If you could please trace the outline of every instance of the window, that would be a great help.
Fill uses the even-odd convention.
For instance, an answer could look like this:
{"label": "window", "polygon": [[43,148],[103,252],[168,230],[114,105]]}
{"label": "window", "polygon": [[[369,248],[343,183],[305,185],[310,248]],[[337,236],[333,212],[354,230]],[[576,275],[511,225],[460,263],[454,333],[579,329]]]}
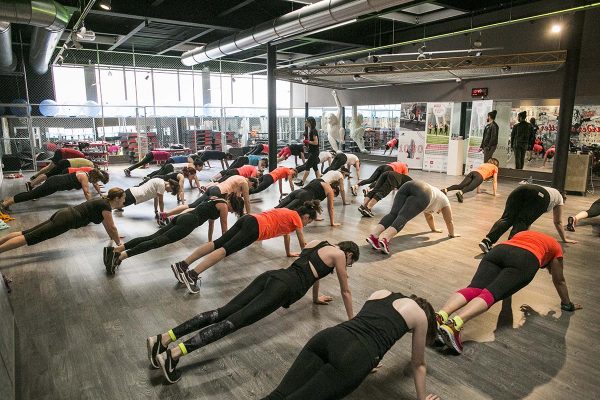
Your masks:
{"label": "window", "polygon": [[66,106],[77,106],[85,103],[87,99],[85,86],[84,67],[54,66],[52,70],[54,81],[56,100],[59,104]]}

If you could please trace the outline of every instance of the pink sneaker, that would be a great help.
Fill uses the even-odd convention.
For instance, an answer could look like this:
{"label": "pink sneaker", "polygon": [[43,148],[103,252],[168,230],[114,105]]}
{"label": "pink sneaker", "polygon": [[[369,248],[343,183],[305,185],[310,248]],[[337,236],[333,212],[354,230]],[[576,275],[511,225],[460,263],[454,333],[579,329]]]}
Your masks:
{"label": "pink sneaker", "polygon": [[388,240],[384,238],[385,239],[379,239],[379,250],[386,254],[390,254],[389,248],[389,244]]}
{"label": "pink sneaker", "polygon": [[371,234],[370,236],[366,238],[366,241],[371,245],[373,249],[378,250],[380,250],[380,246],[378,238]]}

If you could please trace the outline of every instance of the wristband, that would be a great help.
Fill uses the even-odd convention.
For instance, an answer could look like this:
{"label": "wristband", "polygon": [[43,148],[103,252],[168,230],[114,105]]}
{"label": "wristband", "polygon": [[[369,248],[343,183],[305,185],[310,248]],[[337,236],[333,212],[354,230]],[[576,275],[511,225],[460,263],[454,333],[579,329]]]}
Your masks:
{"label": "wristband", "polygon": [[561,309],[565,311],[575,311],[575,305],[571,302],[566,304],[565,303],[561,303]]}

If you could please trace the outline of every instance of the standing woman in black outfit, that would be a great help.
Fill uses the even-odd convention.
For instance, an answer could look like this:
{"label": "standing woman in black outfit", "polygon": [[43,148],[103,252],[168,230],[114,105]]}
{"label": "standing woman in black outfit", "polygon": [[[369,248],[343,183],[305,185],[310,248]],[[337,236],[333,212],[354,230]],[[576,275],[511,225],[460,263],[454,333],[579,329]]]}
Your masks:
{"label": "standing woman in black outfit", "polygon": [[318,132],[316,129],[316,120],[312,117],[307,117],[305,124],[305,132],[307,132],[308,138],[304,141],[308,146],[308,150],[309,156],[306,162],[295,169],[299,173],[304,171],[304,174],[301,180],[296,183],[301,186],[304,184],[310,172],[311,167],[315,172],[316,178],[320,177],[318,166],[319,162],[319,139]]}
{"label": "standing woman in black outfit", "polygon": [[91,200],[92,196],[89,190],[89,183],[91,183],[100,196],[101,192],[98,182],[105,184],[109,181],[109,176],[107,172],[94,169],[89,172],[78,171],[70,174],[58,175],[50,177],[42,184],[34,188],[30,191],[23,192],[11,197],[4,199],[0,205],[0,210],[7,209],[13,204],[37,199],[48,196],[58,191],[66,191],[76,189],[82,189],[84,195],[87,200]]}
{"label": "standing woman in black outfit", "polygon": [[0,253],[1,253],[27,245],[31,246],[52,238],[56,237],[72,229],[77,229],[86,226],[90,223],[98,224],[102,223],[108,235],[117,245],[121,244],[118,232],[112,217],[112,210],[122,208],[125,202],[125,191],[120,188],[111,188],[108,192],[107,197],[87,201],[76,206],[71,206],[60,209],[50,217],[50,219],[29,229],[22,231],[14,232],[0,238]]}
{"label": "standing woman in black outfit", "polygon": [[[327,242],[314,240],[307,244],[297,259],[286,269],[270,270],[260,275],[246,288],[223,307],[198,314],[189,320],[166,332],[147,338],[148,355],[153,368],[161,368],[166,379],[171,383],[178,382],[182,372],[175,370],[179,358],[224,337],[242,328],[253,324],[268,316],[281,307],[288,308],[303,297],[312,286],[313,303],[322,305],[334,300],[329,296],[319,295],[319,280],[336,271],[344,305],[349,319],[353,317],[352,296],[348,283],[347,268],[359,259],[359,249],[356,243],[347,240],[334,245]],[[184,336],[196,332],[194,336],[168,350],[168,345]]]}
{"label": "standing woman in black outfit", "polygon": [[399,293],[394,293],[387,290],[379,290],[371,295],[359,313],[352,319],[319,332],[304,347],[276,389],[262,400],[298,400],[302,399],[321,400],[341,399],[353,392],[379,363],[388,350],[403,336],[408,332],[412,333],[412,356],[411,363],[418,400],[439,400],[438,396],[426,394],[425,380],[426,376],[425,346],[433,344],[436,334],[436,321],[432,306],[425,300],[414,295],[409,297]]}

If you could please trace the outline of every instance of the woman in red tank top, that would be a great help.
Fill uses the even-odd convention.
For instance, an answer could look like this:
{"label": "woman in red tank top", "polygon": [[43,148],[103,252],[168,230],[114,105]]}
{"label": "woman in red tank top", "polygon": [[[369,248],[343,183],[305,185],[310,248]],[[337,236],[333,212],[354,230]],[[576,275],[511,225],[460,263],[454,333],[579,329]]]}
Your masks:
{"label": "woman in red tank top", "polygon": [[[464,323],[488,310],[495,303],[513,295],[531,282],[539,269],[546,268],[552,276],[552,280],[561,301],[561,309],[565,311],[574,311],[582,307],[571,302],[563,273],[563,252],[561,247],[555,239],[547,235],[533,231],[524,231],[516,234],[509,240],[491,249],[483,258],[469,286],[460,290],[452,295],[437,314],[438,326],[438,332],[442,341],[450,348],[460,354],[463,349],[461,337],[461,330]],[[453,318],[448,317],[455,313]]]}
{"label": "woman in red tank top", "polygon": [[[250,214],[239,218],[233,226],[216,241],[212,241],[200,246],[185,259],[170,266],[179,281],[185,284],[191,293],[199,293],[199,282],[200,274],[226,257],[250,245],[256,241],[260,241],[284,235],[284,244],[287,257],[297,257],[300,253],[291,253],[290,248],[290,234],[295,230],[301,250],[305,244],[303,233],[303,227],[316,219],[318,214],[322,212],[319,201],[308,201],[295,211],[283,208],[272,209],[258,214]],[[203,257],[205,258],[193,269],[188,269],[191,263]]]}

